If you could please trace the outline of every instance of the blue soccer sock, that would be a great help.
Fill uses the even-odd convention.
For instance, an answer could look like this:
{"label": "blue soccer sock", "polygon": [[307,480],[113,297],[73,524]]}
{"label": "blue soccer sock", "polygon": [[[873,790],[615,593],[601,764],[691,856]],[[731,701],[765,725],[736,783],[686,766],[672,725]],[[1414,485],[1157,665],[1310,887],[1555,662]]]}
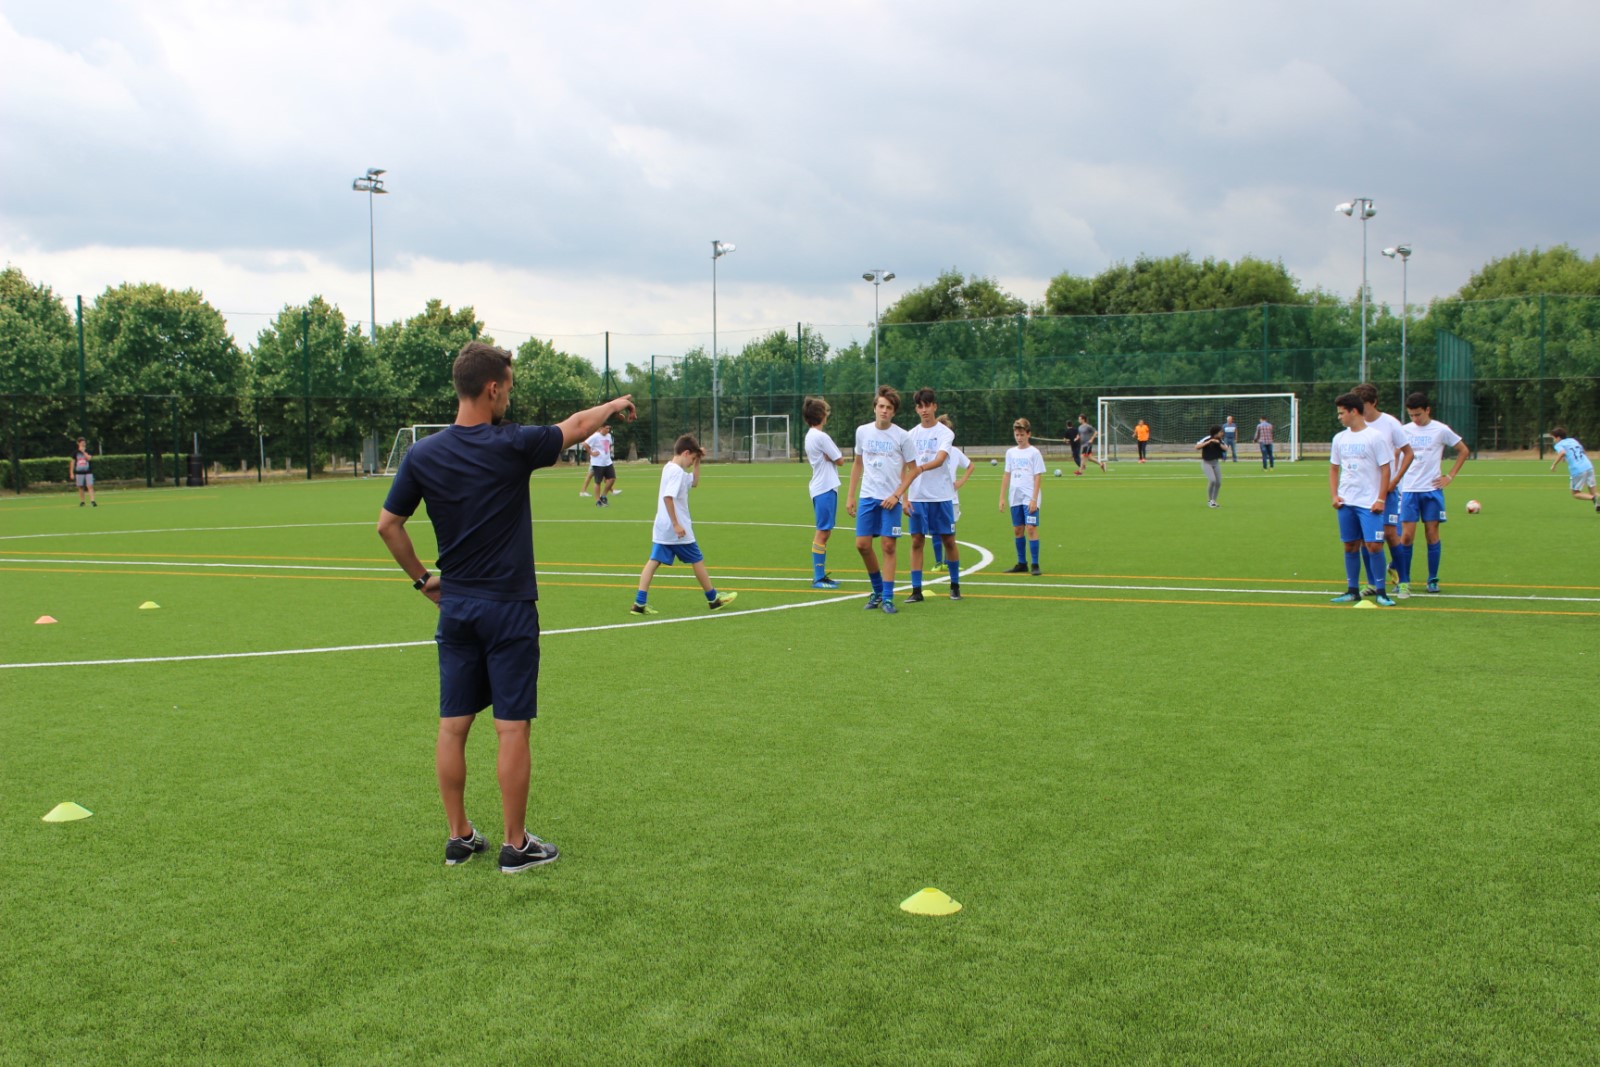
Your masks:
{"label": "blue soccer sock", "polygon": [[892,581],[885,580],[882,584],[883,591],[882,596],[883,601],[887,603],[893,601],[894,586]]}
{"label": "blue soccer sock", "polygon": [[1385,594],[1386,574],[1385,558],[1382,548],[1376,551],[1365,550],[1369,580],[1380,595]]}
{"label": "blue soccer sock", "polygon": [[883,583],[880,571],[871,571],[869,577],[874,595],[881,597],[883,593]]}
{"label": "blue soccer sock", "polygon": [[915,569],[910,572],[911,587],[913,592],[920,592],[922,587],[923,571]]}
{"label": "blue soccer sock", "polygon": [[1026,538],[1022,536],[1015,537],[1015,545],[1018,564],[1026,564],[1027,560],[1026,551]]}
{"label": "blue soccer sock", "polygon": [[1031,554],[1032,564],[1037,567],[1039,563],[1039,547],[1040,543],[1037,539],[1033,539],[1028,542]]}
{"label": "blue soccer sock", "polygon": [[826,570],[825,564],[826,558],[825,552],[817,551],[814,545],[812,553],[813,577],[813,581],[822,581],[825,576]]}
{"label": "blue soccer sock", "polygon": [[1396,568],[1398,579],[1401,583],[1409,583],[1411,579],[1411,574],[1413,555],[1413,546],[1402,544],[1393,550],[1397,557]]}
{"label": "blue soccer sock", "polygon": [[942,540],[935,540],[934,545],[934,559],[936,566],[942,566],[945,562]]}
{"label": "blue soccer sock", "polygon": [[718,596],[717,590],[714,587],[704,591],[708,603],[716,600]]}
{"label": "blue soccer sock", "polygon": [[645,605],[647,602],[647,590],[640,589],[636,591],[636,598],[635,603],[639,605]]}
{"label": "blue soccer sock", "polygon": [[1355,591],[1359,589],[1361,562],[1361,556],[1359,552],[1345,552],[1344,557],[1345,568],[1347,575],[1348,591]]}
{"label": "blue soccer sock", "polygon": [[960,563],[958,559],[950,559],[949,566],[950,581],[952,586],[959,585],[960,577]]}
{"label": "blue soccer sock", "polygon": [[1429,581],[1437,581],[1442,550],[1442,541],[1427,544],[1427,558]]}

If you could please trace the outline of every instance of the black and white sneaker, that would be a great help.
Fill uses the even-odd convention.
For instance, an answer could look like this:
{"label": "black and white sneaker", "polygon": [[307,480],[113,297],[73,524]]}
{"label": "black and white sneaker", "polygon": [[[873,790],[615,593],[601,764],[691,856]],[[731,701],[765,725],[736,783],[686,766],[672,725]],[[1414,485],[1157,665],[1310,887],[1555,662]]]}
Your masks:
{"label": "black and white sneaker", "polygon": [[525,832],[525,841],[519,848],[505,843],[500,850],[499,860],[501,873],[512,874],[552,862],[559,858],[559,848]]}
{"label": "black and white sneaker", "polygon": [[1028,566],[1020,561],[1004,573],[1019,574],[1028,573]]}
{"label": "black and white sneaker", "polygon": [[449,837],[445,851],[445,865],[458,865],[468,862],[476,854],[485,852],[488,846],[486,838],[473,827],[471,833],[463,837]]}
{"label": "black and white sneaker", "polygon": [[952,584],[949,589],[949,599],[956,601],[962,600],[959,584]]}
{"label": "black and white sneaker", "polygon": [[872,611],[879,609],[882,603],[881,597],[877,594],[873,594],[868,597],[865,606],[865,610]]}
{"label": "black and white sneaker", "polygon": [[906,599],[905,603],[910,604],[923,602],[924,598],[922,591],[920,590],[913,590]]}
{"label": "black and white sneaker", "polygon": [[1040,566],[1037,564],[1033,564],[1030,571],[1031,576],[1041,576],[1042,572]]}

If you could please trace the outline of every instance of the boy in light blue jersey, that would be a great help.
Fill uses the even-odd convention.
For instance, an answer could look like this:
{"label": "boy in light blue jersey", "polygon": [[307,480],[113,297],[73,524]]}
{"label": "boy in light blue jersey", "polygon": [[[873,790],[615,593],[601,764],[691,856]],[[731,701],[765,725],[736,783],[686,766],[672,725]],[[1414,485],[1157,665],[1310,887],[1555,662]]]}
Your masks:
{"label": "boy in light blue jersey", "polygon": [[[1471,453],[1468,446],[1449,426],[1431,417],[1431,406],[1426,394],[1415,392],[1407,397],[1406,405],[1412,421],[1404,427],[1415,457],[1401,484],[1401,544],[1397,561],[1398,581],[1395,599],[1409,599],[1416,523],[1423,522],[1427,547],[1428,577],[1426,589],[1430,593],[1439,593],[1438,577],[1442,555],[1440,525],[1447,520],[1443,489],[1452,482]],[[1446,448],[1453,448],[1457,457],[1449,474],[1441,474],[1443,453]]]}
{"label": "boy in light blue jersey", "polygon": [[920,423],[911,433],[917,474],[906,492],[912,539],[911,579],[912,591],[906,603],[921,602],[925,539],[930,536],[943,546],[951,581],[949,595],[952,600],[960,600],[960,564],[954,534],[954,487],[949,464],[954,435],[952,429],[937,420],[937,396],[931,388],[923,387],[914,394],[913,401]]}
{"label": "boy in light blue jersey", "polygon": [[1568,435],[1564,427],[1557,426],[1551,430],[1556,457],[1552,464],[1551,471],[1563,460],[1567,463],[1571,491],[1574,498],[1594,502],[1596,512],[1600,514],[1600,494],[1596,490],[1595,468],[1577,439]]}
{"label": "boy in light blue jersey", "polygon": [[[864,562],[873,591],[866,602],[866,610],[881,608],[887,614],[898,614],[893,599],[893,582],[904,495],[914,477],[915,457],[909,433],[892,422],[900,404],[900,395],[890,386],[879,387],[874,405],[874,421],[860,426],[856,432],[851,481],[846,505],[848,513],[856,520],[856,546]],[[882,567],[873,546],[874,539],[882,539]]]}
{"label": "boy in light blue jersey", "polygon": [[824,428],[831,413],[830,405],[821,397],[806,397],[803,403],[802,414],[808,426],[804,444],[805,455],[812,471],[809,487],[815,522],[815,532],[811,548],[813,575],[812,588],[835,591],[839,586],[826,572],[826,546],[836,522],[839,479],[837,467],[843,463],[842,454]]}
{"label": "boy in light blue jersey", "polygon": [[1386,595],[1383,561],[1383,512],[1390,485],[1394,452],[1387,434],[1365,423],[1362,398],[1352,391],[1336,399],[1339,420],[1345,429],[1334,437],[1330,453],[1330,491],[1344,547],[1348,591],[1332,599],[1333,603],[1358,603],[1362,597],[1359,586],[1362,557],[1364,553],[1367,573],[1374,588],[1373,600],[1380,607],[1393,607],[1395,602]]}

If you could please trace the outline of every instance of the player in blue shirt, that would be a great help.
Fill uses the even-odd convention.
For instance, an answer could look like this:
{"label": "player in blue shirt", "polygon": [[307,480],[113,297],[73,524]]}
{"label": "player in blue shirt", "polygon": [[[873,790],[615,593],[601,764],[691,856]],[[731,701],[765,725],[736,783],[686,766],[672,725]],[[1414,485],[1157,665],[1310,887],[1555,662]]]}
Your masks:
{"label": "player in blue shirt", "polygon": [[1577,439],[1568,435],[1564,427],[1557,426],[1551,430],[1556,457],[1552,464],[1551,471],[1563,460],[1567,463],[1571,491],[1574,498],[1588,500],[1594,503],[1596,512],[1600,514],[1600,494],[1596,490],[1595,468]]}
{"label": "player in blue shirt", "polygon": [[[455,424],[418,442],[404,458],[380,514],[376,531],[415,587],[438,606],[437,644],[440,676],[440,725],[436,749],[437,777],[449,827],[444,862],[455,866],[486,850],[487,842],[467,817],[464,800],[467,735],[477,713],[492,704],[499,749],[498,768],[505,836],[499,859],[502,873],[515,873],[558,859],[559,849],[525,832],[530,764],[530,722],[537,712],[539,626],[529,493],[529,474],[556,462],[563,449],[583,440],[616,414],[630,420],[636,415],[631,397],[624,396],[573,415],[556,426],[524,426],[504,421],[513,383],[512,354],[480,341],[463,346],[451,370],[459,402]],[[437,544],[439,575],[432,575],[419,559],[405,522],[425,502]]]}

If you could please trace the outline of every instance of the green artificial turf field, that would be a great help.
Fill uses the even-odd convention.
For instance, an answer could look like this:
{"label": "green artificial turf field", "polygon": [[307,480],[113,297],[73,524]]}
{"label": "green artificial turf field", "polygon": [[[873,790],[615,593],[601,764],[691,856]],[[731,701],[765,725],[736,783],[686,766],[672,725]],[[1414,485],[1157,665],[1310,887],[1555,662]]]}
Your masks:
{"label": "green artificial turf field", "polygon": [[[740,600],[714,616],[682,566],[657,575],[649,624],[626,614],[648,545],[657,468],[624,466],[611,509],[577,497],[581,468],[539,472],[532,482],[545,640],[530,829],[562,846],[560,863],[506,878],[489,856],[449,869],[432,764],[437,687],[430,606],[393,567],[372,529],[387,482],[365,480],[103,492],[97,510],[48,495],[0,500],[0,989],[3,1063],[1514,1063],[1595,1062],[1600,1044],[1597,650],[1599,517],[1537,463],[1472,461],[1451,491],[1441,594],[1370,612],[1327,604],[1344,580],[1322,461],[1225,465],[1221,509],[1208,511],[1198,464],[1166,462],[1046,481],[1041,578],[1000,573],[1015,560],[994,469],[984,464],[963,493],[964,602],[935,595],[893,617],[861,611],[865,581],[846,528],[830,547],[840,594],[810,590],[804,466],[707,467],[692,510],[713,577]],[[492,731],[481,723],[470,744],[469,811],[499,845]],[[951,917],[908,916],[898,902],[931,885],[965,905]],[[95,813],[65,825],[39,819],[63,800]]]}

